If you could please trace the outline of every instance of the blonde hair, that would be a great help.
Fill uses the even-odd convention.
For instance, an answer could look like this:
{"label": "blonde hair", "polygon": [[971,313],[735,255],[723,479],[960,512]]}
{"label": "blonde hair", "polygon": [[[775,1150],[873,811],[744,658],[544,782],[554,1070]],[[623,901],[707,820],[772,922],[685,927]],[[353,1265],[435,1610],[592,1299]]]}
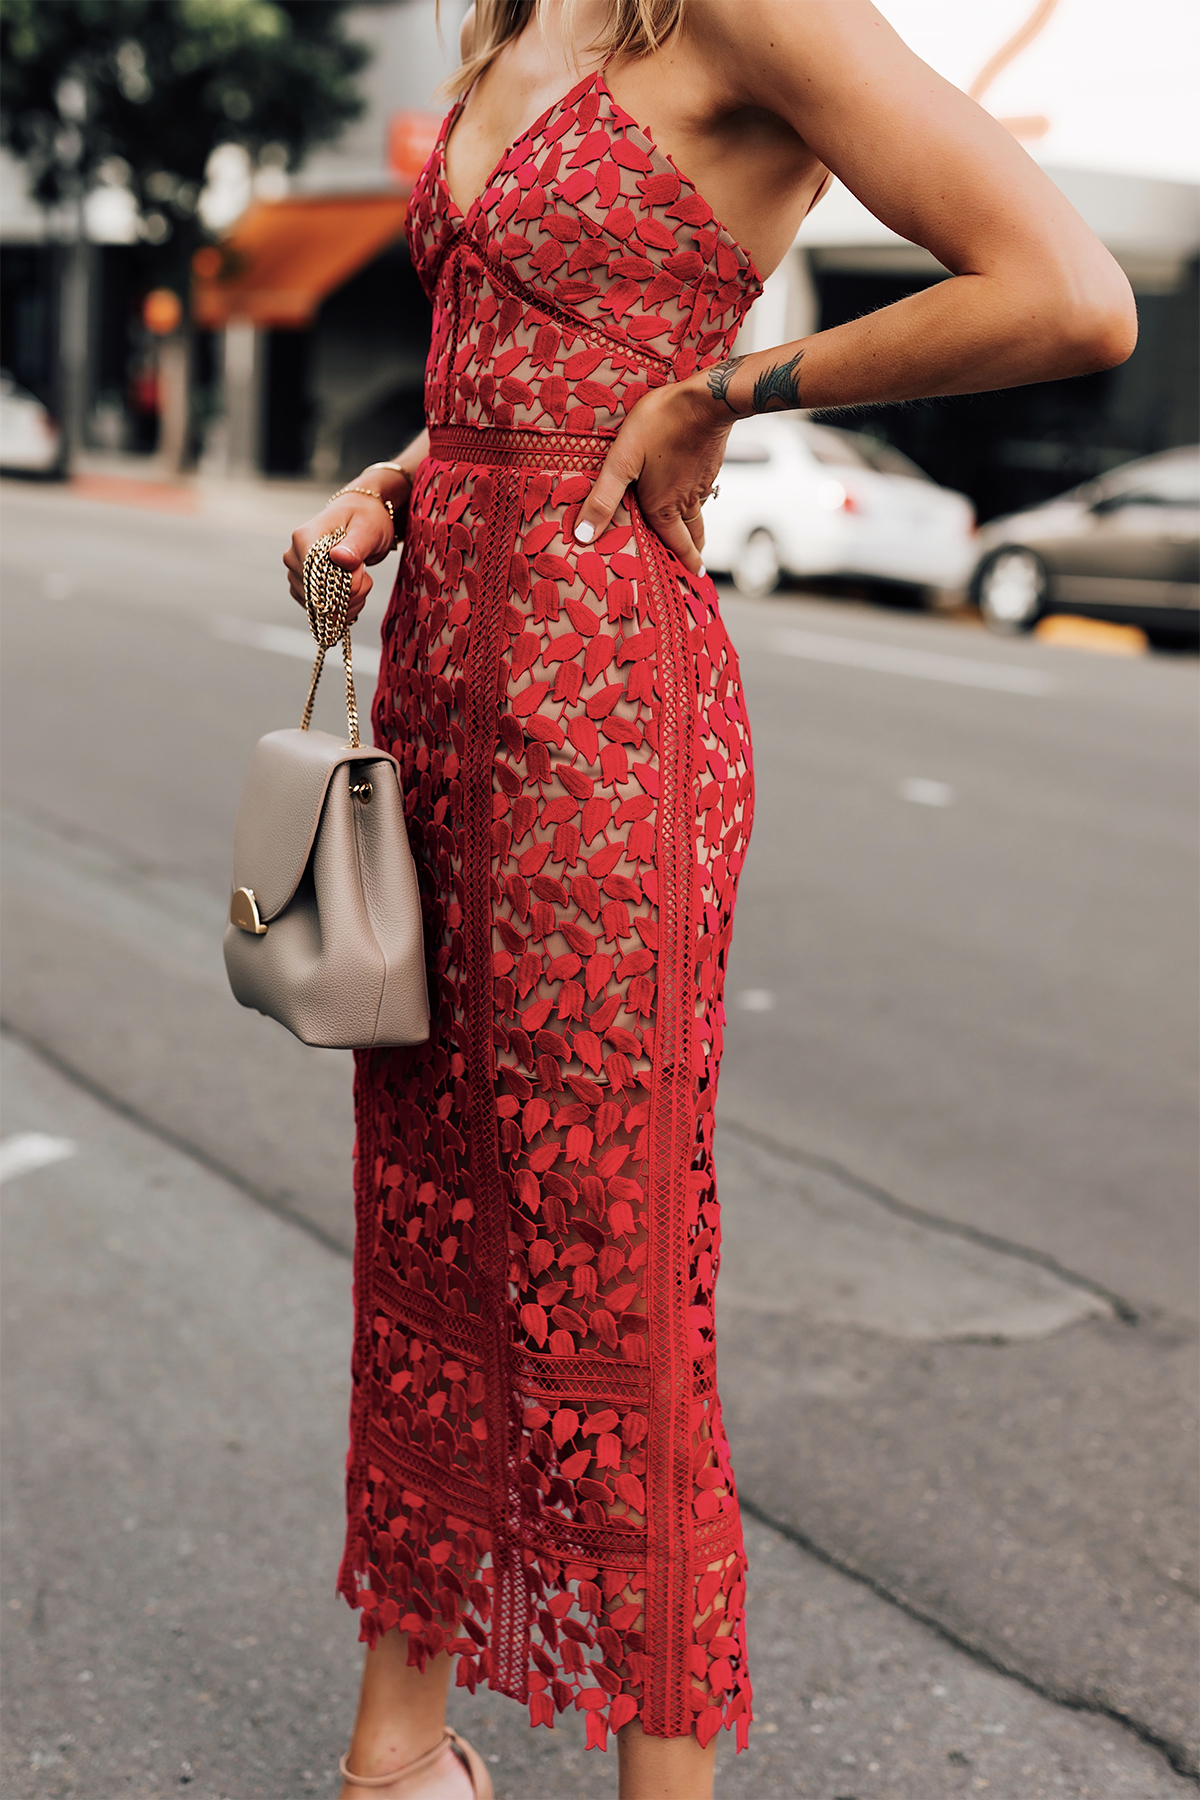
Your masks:
{"label": "blonde hair", "polygon": [[[522,33],[531,19],[544,13],[548,0],[476,0],[471,53],[442,86],[448,96],[459,98],[498,56],[502,49]],[[653,51],[673,34],[680,24],[687,0],[609,0],[610,12],[607,26],[587,48],[607,58],[618,55],[639,56]],[[575,0],[563,0],[565,34],[570,39]]]}

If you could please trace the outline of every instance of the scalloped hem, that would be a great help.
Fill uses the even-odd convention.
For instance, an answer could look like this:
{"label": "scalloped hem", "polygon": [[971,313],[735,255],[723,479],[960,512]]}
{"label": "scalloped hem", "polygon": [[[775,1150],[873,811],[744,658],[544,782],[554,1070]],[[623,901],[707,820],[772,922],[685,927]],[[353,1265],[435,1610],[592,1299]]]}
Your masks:
{"label": "scalloped hem", "polygon": [[[338,1589],[351,1607],[361,1612],[359,1640],[373,1648],[382,1634],[394,1628],[408,1633],[408,1665],[423,1668],[427,1657],[447,1652],[457,1659],[456,1685],[473,1693],[481,1682],[491,1688],[490,1650],[472,1637],[453,1637],[435,1622],[426,1622],[418,1614],[404,1614],[391,1596],[378,1601],[372,1589],[350,1589],[343,1580]],[[608,1735],[639,1718],[642,1706],[633,1693],[610,1694],[601,1687],[586,1687],[532,1670],[528,1676],[530,1725],[554,1728],[555,1716],[572,1706],[586,1715],[586,1749],[608,1750]],[[692,1694],[692,1734],[703,1748],[723,1729],[736,1731],[735,1754],[748,1748],[752,1708],[752,1690],[748,1680],[725,1701]]]}

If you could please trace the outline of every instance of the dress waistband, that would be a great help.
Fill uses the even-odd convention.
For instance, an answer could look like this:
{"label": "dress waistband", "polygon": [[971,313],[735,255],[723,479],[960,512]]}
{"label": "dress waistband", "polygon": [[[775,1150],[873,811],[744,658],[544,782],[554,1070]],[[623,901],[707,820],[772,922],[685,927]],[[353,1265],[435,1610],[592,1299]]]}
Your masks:
{"label": "dress waistband", "polygon": [[564,470],[590,474],[598,473],[613,441],[613,437],[526,429],[484,428],[434,425],[429,431],[431,457],[443,461],[544,470]]}

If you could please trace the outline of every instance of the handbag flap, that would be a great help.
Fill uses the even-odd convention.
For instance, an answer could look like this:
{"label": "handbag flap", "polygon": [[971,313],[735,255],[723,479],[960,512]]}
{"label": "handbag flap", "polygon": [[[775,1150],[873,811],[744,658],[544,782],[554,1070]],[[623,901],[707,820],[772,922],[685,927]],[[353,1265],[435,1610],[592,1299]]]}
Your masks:
{"label": "handbag flap", "polygon": [[311,854],[330,781],[338,768],[351,763],[388,763],[398,773],[396,762],[387,752],[365,745],[354,750],[329,732],[292,728],[272,732],[258,740],[245,778],[234,830],[233,887],[253,889],[260,918],[268,923],[287,906],[299,885]]}

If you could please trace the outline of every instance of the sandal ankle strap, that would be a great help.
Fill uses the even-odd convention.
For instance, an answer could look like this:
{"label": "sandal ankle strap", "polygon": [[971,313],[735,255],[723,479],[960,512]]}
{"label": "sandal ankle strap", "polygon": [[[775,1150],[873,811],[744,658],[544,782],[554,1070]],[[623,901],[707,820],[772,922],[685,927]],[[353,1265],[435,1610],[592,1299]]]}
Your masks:
{"label": "sandal ankle strap", "polygon": [[366,1789],[386,1787],[405,1777],[415,1774],[432,1765],[446,1747],[456,1741],[456,1734],[446,1727],[439,1742],[426,1753],[395,1770],[382,1776],[370,1777],[353,1774],[348,1767],[348,1752],[340,1759],[339,1770],[344,1780],[354,1786]]}

